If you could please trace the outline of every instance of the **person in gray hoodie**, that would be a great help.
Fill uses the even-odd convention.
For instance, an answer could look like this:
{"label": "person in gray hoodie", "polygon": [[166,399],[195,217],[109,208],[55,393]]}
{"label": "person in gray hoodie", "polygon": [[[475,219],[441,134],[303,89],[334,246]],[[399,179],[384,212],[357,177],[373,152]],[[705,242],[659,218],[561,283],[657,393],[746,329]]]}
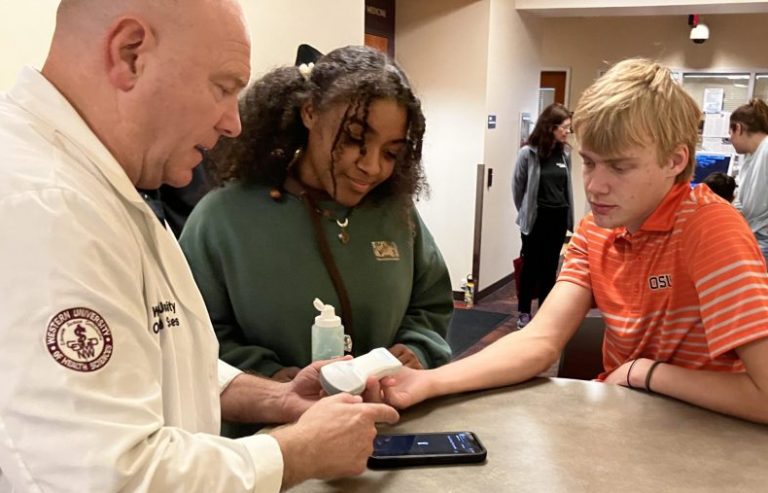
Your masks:
{"label": "person in gray hoodie", "polygon": [[521,229],[523,262],[518,297],[518,327],[523,328],[531,320],[531,304],[534,297],[538,298],[540,306],[555,283],[560,253],[567,231],[572,231],[574,226],[572,188],[570,175],[571,163],[567,140],[571,130],[571,113],[563,104],[553,103],[542,112],[528,140],[519,152],[515,168],[513,183],[513,195],[518,214],[516,222]]}

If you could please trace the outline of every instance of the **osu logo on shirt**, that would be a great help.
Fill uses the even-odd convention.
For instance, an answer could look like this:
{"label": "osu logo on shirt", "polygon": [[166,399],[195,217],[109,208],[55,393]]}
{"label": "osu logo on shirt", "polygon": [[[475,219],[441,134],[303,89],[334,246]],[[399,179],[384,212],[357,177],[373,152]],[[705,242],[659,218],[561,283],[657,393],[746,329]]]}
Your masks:
{"label": "osu logo on shirt", "polygon": [[672,285],[671,278],[671,274],[661,274],[663,275],[649,276],[648,283],[651,290],[656,290],[670,288]]}

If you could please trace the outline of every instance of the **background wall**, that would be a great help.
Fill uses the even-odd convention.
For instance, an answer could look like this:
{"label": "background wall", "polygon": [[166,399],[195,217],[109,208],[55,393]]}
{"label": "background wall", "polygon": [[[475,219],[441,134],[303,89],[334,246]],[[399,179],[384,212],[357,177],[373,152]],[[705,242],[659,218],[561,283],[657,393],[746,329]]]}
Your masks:
{"label": "background wall", "polygon": [[520,254],[521,244],[519,229],[515,223],[517,215],[512,196],[511,185],[519,144],[521,111],[536,116],[538,108],[539,73],[542,67],[539,50],[539,23],[537,18],[520,14],[515,10],[513,0],[491,0],[486,112],[497,116],[497,125],[495,129],[486,129],[484,163],[494,171],[493,185],[485,189],[479,290],[491,285],[512,272],[512,260]]}
{"label": "background wall", "polygon": [[30,65],[40,68],[47,54],[55,23],[55,12],[58,5],[58,0],[37,0],[29,1],[7,0],[0,0],[0,91],[6,90],[13,85],[21,67],[25,65]]}
{"label": "background wall", "polygon": [[[511,273],[511,261],[520,251],[520,239],[511,192],[511,176],[518,147],[520,111],[536,112],[539,69],[536,19],[523,17],[514,9],[514,0],[400,0],[396,8],[396,58],[409,75],[422,101],[427,119],[424,161],[432,192],[430,200],[421,202],[418,207],[436,239],[449,267],[454,290],[458,290],[464,277],[472,271],[477,164],[483,164],[494,171],[493,187],[487,188],[484,181],[483,218],[478,289],[483,289]],[[487,129],[488,114],[496,115],[496,129]]]}
{"label": "background wall", "polygon": [[[544,65],[571,67],[571,104],[574,109],[582,92],[594,81],[599,71],[624,58],[639,56],[653,58],[673,68],[704,69],[711,70],[731,68],[768,68],[768,59],[765,50],[768,45],[768,14],[703,15],[701,21],[710,27],[710,40],[700,46],[690,41],[686,16],[595,17],[591,18],[541,18],[541,54]],[[574,164],[574,197],[577,220],[587,212],[581,176],[581,159],[575,155]]]}
{"label": "background wall", "polygon": [[474,223],[476,165],[484,161],[484,151],[490,0],[402,0],[396,3],[396,58],[407,73],[422,103],[427,123],[424,151],[424,165],[432,191],[430,200],[420,202],[418,208],[436,240],[448,264],[454,289],[459,289],[462,278],[471,272]]}
{"label": "background wall", "polygon": [[[362,44],[364,37],[364,0],[243,0],[242,4],[250,25],[252,34],[252,73],[255,78],[276,66],[293,63],[298,45],[302,43],[310,44],[323,52],[348,44]],[[6,90],[14,83],[19,70],[24,64],[40,68],[44,62],[55,25],[55,13],[59,0],[0,0],[0,90]]]}
{"label": "background wall", "polygon": [[335,48],[351,44],[360,45],[364,40],[364,17],[365,11],[364,0],[240,0],[250,24],[252,35],[252,76],[257,77],[275,67],[294,63],[297,46],[303,43],[309,44],[325,53]]}
{"label": "background wall", "polygon": [[589,16],[622,15],[658,15],[662,14],[687,15],[692,13],[705,14],[764,13],[768,13],[768,2],[760,0],[613,0],[516,0],[517,9],[548,16],[576,15]]}

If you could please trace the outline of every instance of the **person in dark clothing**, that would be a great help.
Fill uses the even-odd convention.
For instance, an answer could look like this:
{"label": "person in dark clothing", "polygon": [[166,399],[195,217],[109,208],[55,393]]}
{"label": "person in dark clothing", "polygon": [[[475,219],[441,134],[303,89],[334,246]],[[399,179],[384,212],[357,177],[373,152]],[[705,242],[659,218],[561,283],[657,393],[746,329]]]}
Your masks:
{"label": "person in dark clothing", "polygon": [[204,162],[194,169],[192,180],[189,185],[179,188],[164,184],[159,190],[157,196],[162,208],[162,216],[168,224],[176,237],[179,238],[186,221],[196,204],[211,190],[215,187],[215,180],[211,175],[206,162]]}
{"label": "person in dark clothing", "polygon": [[724,199],[729,202],[733,202],[735,195],[735,190],[737,186],[735,179],[733,177],[721,172],[712,172],[701,182],[708,186],[713,192]]}
{"label": "person in dark clothing", "polygon": [[561,251],[568,230],[573,230],[573,203],[570,173],[571,163],[567,140],[571,130],[571,113],[563,104],[553,103],[542,112],[529,139],[519,152],[513,178],[513,196],[518,213],[517,222],[521,230],[523,263],[518,301],[518,327],[522,328],[530,321],[532,300],[537,294],[540,306],[554,285]]}

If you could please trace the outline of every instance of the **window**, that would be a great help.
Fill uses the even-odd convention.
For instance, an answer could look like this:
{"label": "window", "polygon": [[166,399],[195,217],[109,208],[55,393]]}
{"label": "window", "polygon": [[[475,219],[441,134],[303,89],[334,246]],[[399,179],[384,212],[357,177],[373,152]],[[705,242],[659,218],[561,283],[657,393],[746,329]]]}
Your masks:
{"label": "window", "polygon": [[[683,82],[682,87],[690,94],[703,110],[709,113],[722,111],[731,112],[741,105],[749,102],[749,86],[751,74],[747,73],[683,73]],[[712,112],[712,104],[718,98],[720,102],[719,108]]]}
{"label": "window", "polygon": [[755,82],[754,87],[754,97],[760,98],[764,100],[768,100],[768,76],[767,72],[762,74],[756,74]]}

